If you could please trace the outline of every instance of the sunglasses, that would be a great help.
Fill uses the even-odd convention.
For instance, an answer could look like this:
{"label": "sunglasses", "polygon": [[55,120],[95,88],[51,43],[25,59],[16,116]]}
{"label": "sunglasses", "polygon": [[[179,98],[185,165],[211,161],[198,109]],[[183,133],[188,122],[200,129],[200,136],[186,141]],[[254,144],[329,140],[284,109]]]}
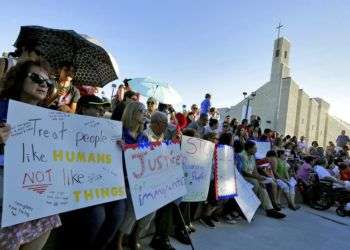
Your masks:
{"label": "sunglasses", "polygon": [[154,102],[147,102],[148,105],[154,105]]}
{"label": "sunglasses", "polygon": [[31,79],[31,81],[39,85],[40,85],[44,83],[45,83],[48,88],[49,86],[49,88],[53,86],[53,81],[49,79],[46,79],[40,75],[36,73],[32,72],[30,74],[29,72],[27,76]]}

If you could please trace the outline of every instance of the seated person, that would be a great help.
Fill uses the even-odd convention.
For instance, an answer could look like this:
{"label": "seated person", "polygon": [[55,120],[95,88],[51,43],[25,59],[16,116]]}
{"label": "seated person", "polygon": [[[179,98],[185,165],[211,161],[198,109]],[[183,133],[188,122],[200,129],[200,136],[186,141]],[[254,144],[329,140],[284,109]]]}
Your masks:
{"label": "seated person", "polygon": [[248,141],[245,145],[245,150],[240,154],[243,161],[242,172],[245,179],[247,181],[253,185],[253,190],[257,195],[262,205],[263,209],[265,209],[267,216],[280,219],[285,217],[285,215],[277,211],[273,207],[269,196],[263,183],[267,178],[259,174],[257,170],[255,155],[257,151],[256,144],[252,141]]}
{"label": "seated person", "polygon": [[350,166],[348,164],[344,163],[340,163],[339,166],[339,172],[340,180],[345,181],[350,181]]}
{"label": "seated person", "polygon": [[303,183],[308,185],[311,184],[310,179],[310,174],[313,170],[312,166],[314,165],[315,158],[311,156],[306,156],[304,159],[304,163],[298,168],[296,176],[298,181],[302,181]]}
{"label": "seated person", "polygon": [[320,181],[323,180],[328,181],[333,183],[333,187],[338,188],[345,188],[350,190],[349,183],[345,181],[339,180],[336,177],[332,176],[330,172],[324,167],[326,163],[326,162],[324,158],[321,158],[317,160],[315,165],[314,168],[314,172],[317,174]]}
{"label": "seated person", "polygon": [[285,150],[278,150],[277,153],[278,158],[277,161],[277,166],[275,170],[275,175],[277,179],[277,183],[283,192],[288,202],[289,208],[293,210],[297,210],[301,207],[297,205],[295,203],[295,187],[297,182],[293,176],[290,176],[289,171],[289,165],[286,160]]}

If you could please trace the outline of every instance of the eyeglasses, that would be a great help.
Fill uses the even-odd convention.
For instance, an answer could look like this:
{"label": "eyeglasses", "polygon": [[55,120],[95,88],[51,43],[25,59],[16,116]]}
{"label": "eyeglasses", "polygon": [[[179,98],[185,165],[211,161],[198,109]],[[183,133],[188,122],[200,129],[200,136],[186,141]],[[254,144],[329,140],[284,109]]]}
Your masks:
{"label": "eyeglasses", "polygon": [[27,76],[31,79],[31,81],[39,85],[43,84],[44,83],[45,83],[47,87],[52,87],[53,85],[53,84],[52,80],[48,79],[46,79],[42,76],[36,73],[32,72],[30,74],[29,72]]}

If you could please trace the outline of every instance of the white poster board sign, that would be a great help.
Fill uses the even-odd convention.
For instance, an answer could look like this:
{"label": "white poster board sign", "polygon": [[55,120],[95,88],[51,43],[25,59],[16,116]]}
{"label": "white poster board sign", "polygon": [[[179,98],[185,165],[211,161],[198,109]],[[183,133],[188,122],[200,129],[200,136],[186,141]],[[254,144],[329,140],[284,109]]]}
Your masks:
{"label": "white poster board sign", "polygon": [[236,168],[234,162],[233,148],[229,146],[223,145],[218,145],[215,150],[216,150],[214,158],[215,166],[214,165],[215,173],[215,179],[216,195],[217,199],[228,199],[233,197],[237,194],[236,177]]}
{"label": "white poster board sign", "polygon": [[183,159],[180,148],[180,144],[176,143],[169,144],[151,143],[150,145],[143,147],[138,147],[138,145],[128,145],[125,151],[125,156],[126,166],[131,196],[136,217],[137,220],[155,211],[165,205],[183,196],[187,193],[184,177],[183,168]]}
{"label": "white poster board sign", "polygon": [[271,150],[271,143],[269,142],[259,142],[255,141],[257,149],[257,151],[255,155],[256,159],[262,159],[266,157],[266,153]]}
{"label": "white poster board sign", "polygon": [[260,205],[261,202],[252,190],[253,186],[244,179],[241,174],[237,171],[236,170],[237,182],[237,196],[235,196],[235,199],[241,210],[245,216],[248,222],[250,223],[256,211]]}
{"label": "white poster board sign", "polygon": [[13,225],[23,222],[89,206],[126,198],[122,166],[122,153],[115,141],[121,137],[122,127],[120,122],[85,116],[64,113],[10,100],[9,104],[7,121],[11,126],[11,135],[6,143],[5,150],[4,177],[4,190],[2,218],[2,227]]}
{"label": "white poster board sign", "polygon": [[184,158],[184,164],[183,166],[187,191],[187,195],[183,196],[183,201],[189,202],[193,202],[206,201],[208,194],[210,182],[210,178],[213,164],[213,157],[215,145],[214,143],[197,138],[185,136],[182,136],[181,151]]}

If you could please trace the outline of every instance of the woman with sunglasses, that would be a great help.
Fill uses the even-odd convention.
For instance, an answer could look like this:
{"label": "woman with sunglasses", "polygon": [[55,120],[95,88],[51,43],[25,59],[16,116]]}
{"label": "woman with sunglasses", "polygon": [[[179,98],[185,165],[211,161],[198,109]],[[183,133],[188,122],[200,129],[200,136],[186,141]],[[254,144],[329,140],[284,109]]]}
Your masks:
{"label": "woman with sunglasses", "polygon": [[62,62],[59,68],[59,78],[53,95],[49,99],[48,97],[47,103],[50,108],[69,113],[75,113],[78,101],[80,97],[80,92],[72,83],[75,73],[75,69],[71,63],[67,62]]}
{"label": "woman with sunglasses", "polygon": [[[52,86],[52,84],[49,78],[49,68],[47,63],[43,61],[24,61],[11,68],[10,70],[2,80],[1,84],[2,88],[0,91],[0,99],[5,100],[11,99],[38,106],[46,98],[48,93]],[[43,248],[49,236],[52,229],[60,226],[61,224],[58,215],[55,215],[3,228],[0,228],[0,250],[6,250],[31,249],[39,250]],[[1,151],[3,152],[4,145],[10,135],[11,129],[10,125],[5,123],[0,123],[0,135]],[[0,168],[0,187],[3,187],[3,165]],[[3,190],[0,190],[0,207],[2,204]]]}

